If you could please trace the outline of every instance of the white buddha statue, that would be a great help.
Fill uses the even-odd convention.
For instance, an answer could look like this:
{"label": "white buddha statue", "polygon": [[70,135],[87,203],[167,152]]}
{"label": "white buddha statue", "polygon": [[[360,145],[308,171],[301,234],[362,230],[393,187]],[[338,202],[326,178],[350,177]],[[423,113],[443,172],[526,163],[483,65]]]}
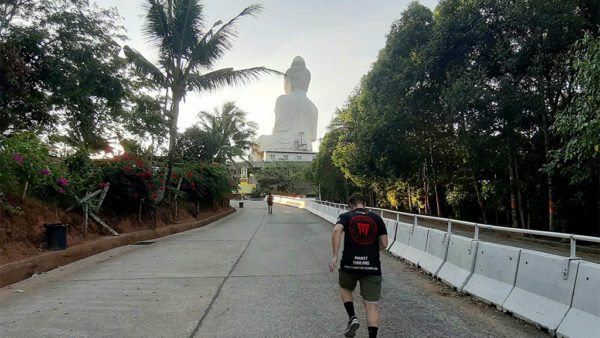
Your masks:
{"label": "white buddha statue", "polygon": [[293,61],[291,67],[286,71],[284,79],[284,87],[286,95],[283,95],[277,98],[275,106],[275,123],[272,134],[260,136],[258,142],[260,151],[269,150],[294,151],[312,151],[312,142],[316,140],[317,125],[318,117],[318,110],[314,104],[306,95],[310,81],[311,76],[310,71],[306,68],[304,59],[300,56],[296,56]]}

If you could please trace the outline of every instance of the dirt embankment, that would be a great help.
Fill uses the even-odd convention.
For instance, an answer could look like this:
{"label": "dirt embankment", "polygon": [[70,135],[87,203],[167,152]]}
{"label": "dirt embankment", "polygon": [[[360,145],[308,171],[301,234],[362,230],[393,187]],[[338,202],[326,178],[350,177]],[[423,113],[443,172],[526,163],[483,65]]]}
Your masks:
{"label": "dirt embankment", "polygon": [[[26,258],[42,254],[46,251],[46,244],[43,224],[56,223],[69,223],[67,238],[68,247],[73,247],[109,236],[109,232],[89,218],[87,235],[84,235],[84,222],[81,208],[77,208],[67,213],[61,208],[45,205],[35,200],[27,200],[14,203],[22,208],[24,215],[9,215],[5,210],[0,210],[0,266],[5,264],[22,260]],[[142,213],[141,220],[137,214],[117,216],[109,210],[101,210],[99,217],[120,234],[164,227],[173,224],[193,222],[211,217],[231,208],[227,205],[211,208],[201,209],[198,214],[194,205],[190,203],[179,203],[178,210],[178,218],[174,218],[173,206],[162,206],[153,212],[146,210]]]}

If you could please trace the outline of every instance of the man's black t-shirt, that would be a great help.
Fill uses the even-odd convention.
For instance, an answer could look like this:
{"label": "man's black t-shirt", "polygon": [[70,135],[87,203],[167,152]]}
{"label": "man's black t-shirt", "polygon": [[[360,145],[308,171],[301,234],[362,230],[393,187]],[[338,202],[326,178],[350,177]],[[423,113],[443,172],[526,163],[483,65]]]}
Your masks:
{"label": "man's black t-shirt", "polygon": [[365,275],[381,275],[381,268],[379,250],[379,236],[388,234],[383,220],[377,215],[364,209],[356,209],[340,215],[336,223],[344,226],[344,248],[341,263],[341,270],[349,273]]}

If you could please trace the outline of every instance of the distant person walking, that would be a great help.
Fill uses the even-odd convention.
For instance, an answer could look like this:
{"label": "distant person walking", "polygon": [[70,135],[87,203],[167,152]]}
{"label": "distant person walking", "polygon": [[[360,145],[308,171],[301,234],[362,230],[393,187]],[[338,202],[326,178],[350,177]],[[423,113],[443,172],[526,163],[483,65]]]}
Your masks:
{"label": "distant person walking", "polygon": [[266,199],[268,207],[268,213],[271,214],[272,214],[273,200],[274,200],[273,196],[269,193]]}
{"label": "distant person walking", "polygon": [[361,194],[356,193],[349,197],[349,204],[351,211],[341,214],[337,221],[332,234],[333,258],[329,266],[330,272],[333,272],[336,266],[342,232],[344,232],[344,244],[342,260],[340,264],[339,275],[340,294],[349,319],[344,335],[348,337],[354,337],[360,325],[355,313],[352,294],[358,282],[360,286],[360,292],[366,310],[369,338],[377,337],[379,322],[378,302],[381,296],[381,267],[379,251],[385,249],[388,244],[388,237],[384,222],[379,216],[365,209],[365,199]]}

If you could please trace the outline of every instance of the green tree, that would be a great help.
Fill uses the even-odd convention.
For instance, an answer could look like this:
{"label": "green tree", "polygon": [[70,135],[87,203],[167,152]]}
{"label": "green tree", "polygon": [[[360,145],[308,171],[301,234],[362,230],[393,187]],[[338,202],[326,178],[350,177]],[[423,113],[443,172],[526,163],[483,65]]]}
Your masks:
{"label": "green tree", "polygon": [[179,137],[177,146],[178,158],[185,161],[190,161],[209,162],[213,160],[218,151],[218,140],[210,133],[202,129],[198,126],[192,126],[184,131]]}
{"label": "green tree", "polygon": [[256,131],[258,127],[256,123],[246,119],[247,113],[236,106],[234,102],[225,102],[221,109],[215,108],[213,113],[202,111],[198,114],[200,121],[199,125],[202,130],[208,134],[209,149],[211,154],[212,160],[222,163],[231,163],[237,158],[243,157],[254,146],[255,142]]}
{"label": "green tree", "polygon": [[198,0],[146,0],[146,22],[145,31],[148,38],[155,42],[158,47],[159,65],[153,64],[138,52],[127,46],[124,49],[127,57],[136,67],[139,72],[146,75],[159,88],[165,89],[168,93],[171,104],[169,110],[169,172],[171,171],[175,150],[176,140],[178,135],[177,126],[179,114],[179,104],[188,92],[193,91],[202,92],[214,90],[227,85],[243,83],[256,78],[261,74],[274,72],[266,68],[258,67],[240,70],[229,68],[214,70],[215,63],[232,47],[233,40],[236,36],[236,25],[241,17],[257,15],[263,8],[259,5],[252,5],[247,7],[239,14],[227,22],[218,21],[206,29],[204,7]]}
{"label": "green tree", "polygon": [[566,177],[570,177],[572,184],[591,183],[596,179],[597,186],[596,195],[598,214],[598,227],[595,234],[600,234],[600,111],[600,38],[587,34],[578,45],[579,50],[576,56],[574,64],[577,74],[574,85],[579,88],[571,105],[566,109],[558,113],[551,129],[553,133],[561,139],[562,146],[551,153],[552,159],[552,166],[561,170]]}
{"label": "green tree", "polygon": [[309,188],[304,180],[304,173],[310,164],[306,162],[298,162],[278,161],[280,162],[269,163],[264,166],[261,170],[257,171],[255,175],[261,189],[268,192],[275,193],[300,193],[300,190],[305,190]]}
{"label": "green tree", "polygon": [[333,163],[332,156],[339,140],[343,124],[339,117],[339,109],[334,120],[329,124],[328,130],[321,143],[317,154],[305,174],[305,179],[313,185],[320,195],[319,197],[324,200],[345,203],[349,195],[357,189],[356,185],[352,183],[352,181],[345,177],[343,172]]}
{"label": "green tree", "polygon": [[11,17],[11,23],[5,26],[1,37],[0,76],[0,132],[7,134],[15,133],[26,129],[36,129],[47,132],[57,131],[59,125],[60,140],[78,148],[101,149],[107,145],[107,139],[113,135],[113,129],[122,113],[122,102],[126,93],[124,76],[122,71],[124,64],[118,55],[121,48],[115,40],[123,38],[118,16],[115,10],[101,9],[84,0],[80,1],[59,0],[54,2],[40,1],[10,1],[18,10],[0,10],[0,17]]}

